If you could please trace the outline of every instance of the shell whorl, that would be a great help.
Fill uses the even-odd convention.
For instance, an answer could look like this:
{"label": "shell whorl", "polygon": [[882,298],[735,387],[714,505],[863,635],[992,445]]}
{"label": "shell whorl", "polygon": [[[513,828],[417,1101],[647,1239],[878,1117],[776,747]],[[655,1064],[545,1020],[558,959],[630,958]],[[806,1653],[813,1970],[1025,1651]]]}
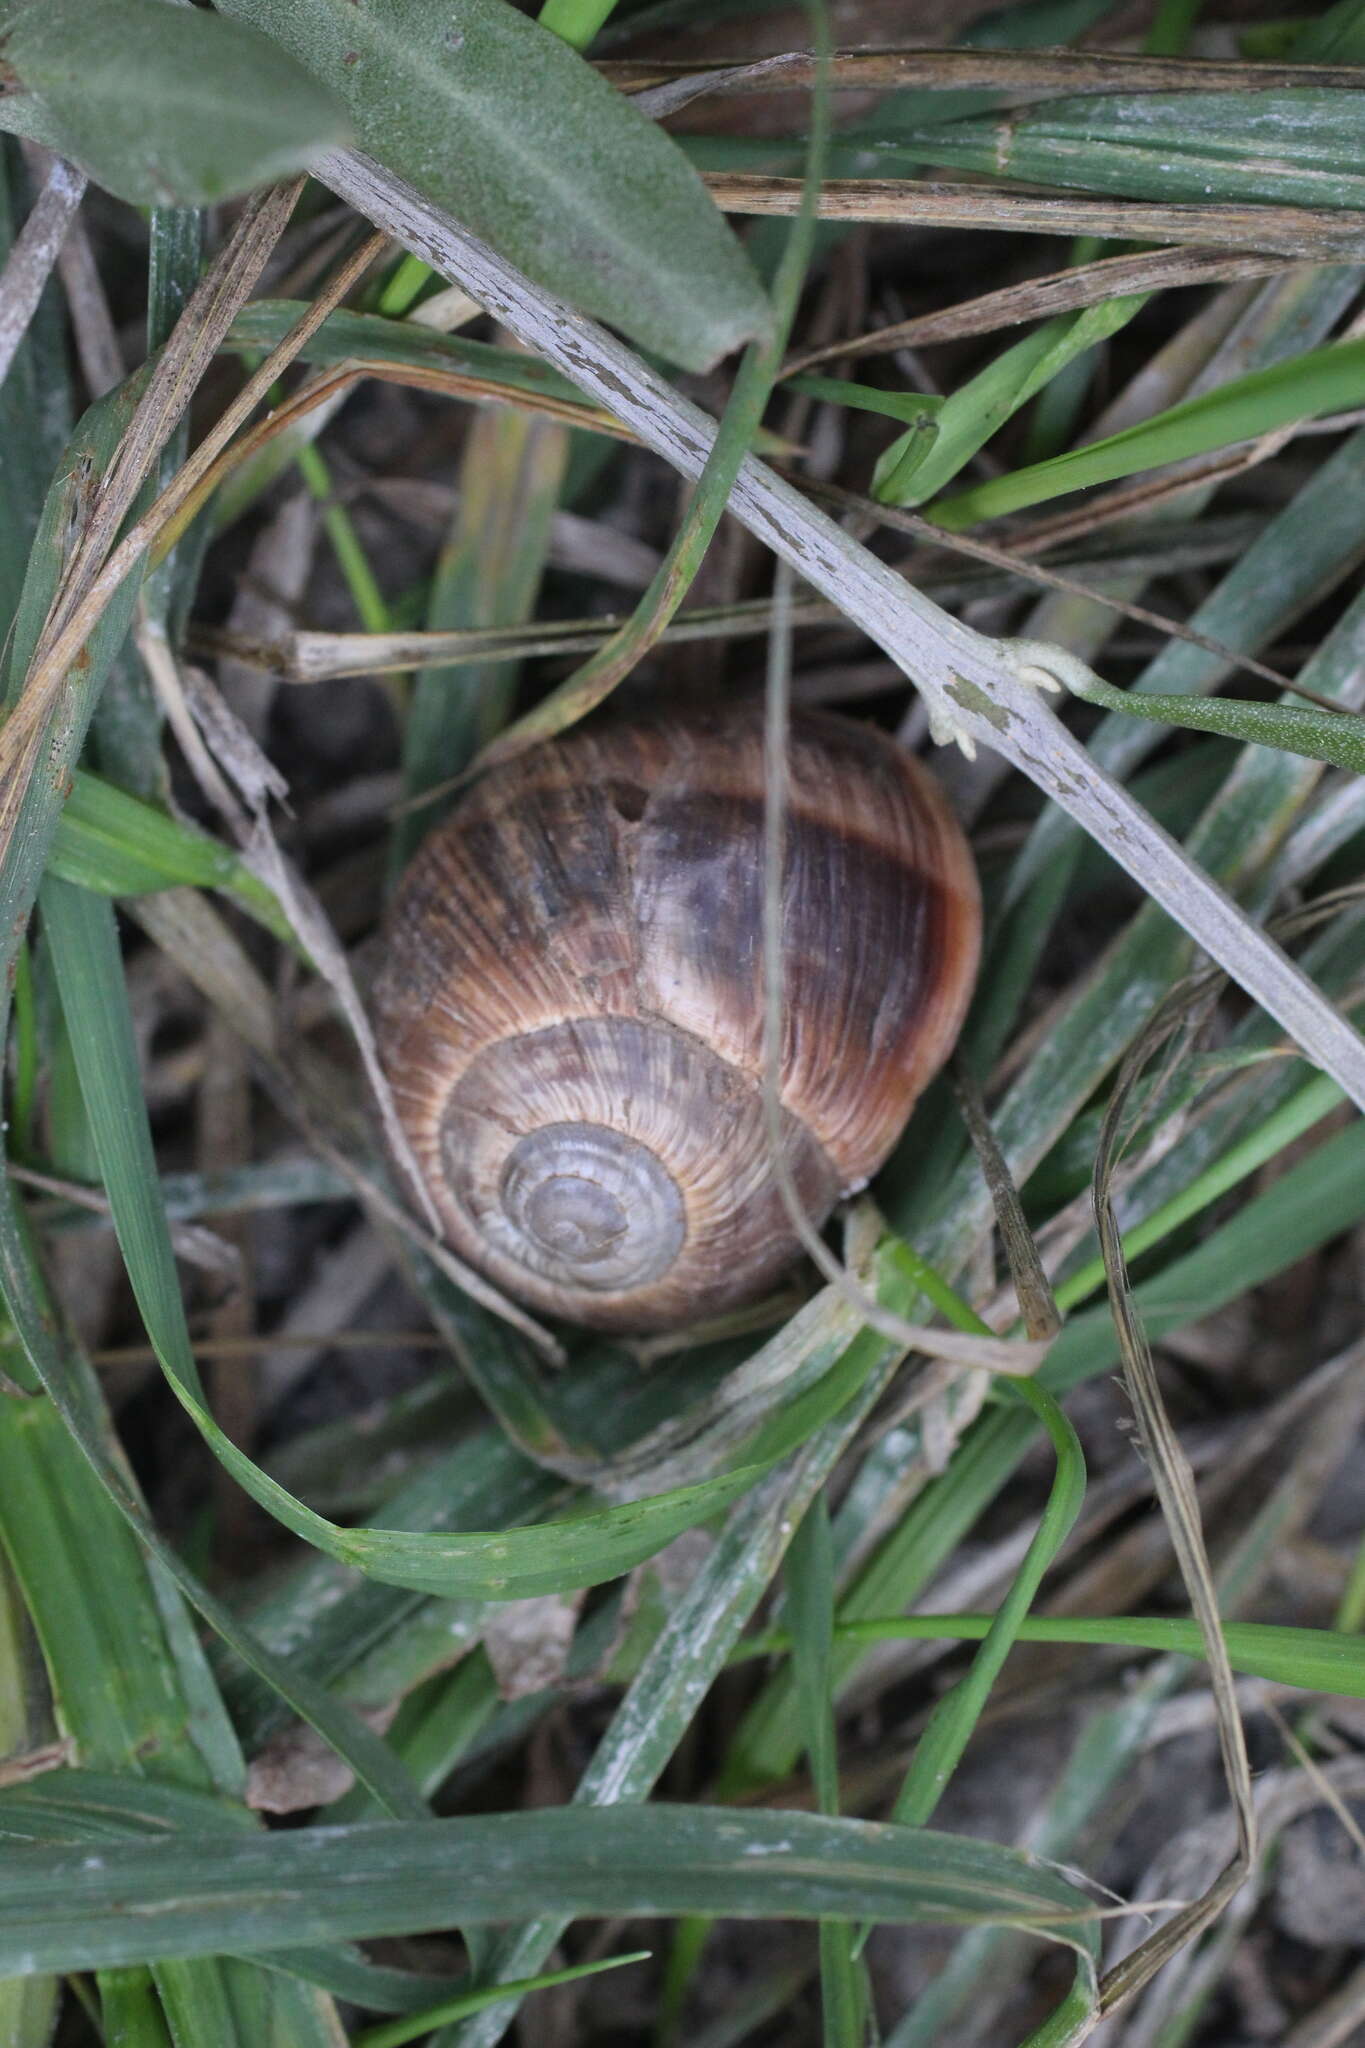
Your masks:
{"label": "shell whorl", "polygon": [[[401,1119],[453,1245],[499,1285],[545,1310],[605,1328],[656,1328],[715,1313],[770,1286],[798,1247],[774,1173],[762,1099],[762,726],[752,712],[594,724],[490,772],[428,841],[404,877],[390,917],[377,1001],[380,1048]],[[925,773],[889,741],[839,718],[806,714],[793,723],[783,915],[786,1011],[781,1063],[782,1151],[808,1216],[822,1223],[838,1195],[875,1172],[956,1034],[974,975],[980,921],[975,878],[962,836]]]}
{"label": "shell whorl", "polygon": [[494,1229],[506,1229],[511,1257],[556,1284],[609,1292],[646,1285],[661,1278],[673,1265],[687,1237],[683,1195],[666,1167],[644,1145],[603,1124],[571,1123],[545,1126],[522,1137],[507,1155],[487,1235],[495,1243]]}

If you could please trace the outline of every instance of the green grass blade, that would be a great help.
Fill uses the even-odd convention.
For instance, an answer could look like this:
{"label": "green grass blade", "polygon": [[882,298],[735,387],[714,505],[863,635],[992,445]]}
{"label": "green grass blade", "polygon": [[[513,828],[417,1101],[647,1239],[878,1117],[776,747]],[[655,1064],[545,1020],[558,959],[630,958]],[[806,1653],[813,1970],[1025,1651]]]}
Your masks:
{"label": "green grass blade", "polygon": [[1222,697],[1197,698],[1125,691],[1093,677],[1077,693],[1109,710],[1155,722],[1212,733],[1341,767],[1357,775],[1365,771],[1365,721],[1358,712],[1337,713],[1294,702],[1270,703]]}
{"label": "green grass blade", "polygon": [[[365,2029],[355,2039],[354,2048],[400,2048],[437,2028],[485,2009],[507,1995],[504,1986],[488,1989],[470,1990],[439,2005],[392,2022]],[[520,1997],[551,1987],[576,1982],[592,1976],[650,1959],[651,1951],[638,1951],[532,1977],[511,1987]]]}
{"label": "green grass blade", "polygon": [[892,1817],[913,1826],[924,1826],[933,1815],[952,1772],[956,1769],[1012,1646],[1028,1626],[1028,1611],[1046,1573],[1077,1517],[1085,1494],[1085,1462],[1078,1437],[1053,1396],[1040,1384],[1021,1379],[1010,1391],[1041,1421],[1051,1441],[1056,1459],[1056,1472],[1044,1512],[1009,1591],[982,1640],[983,1646],[965,1676],[937,1703],[918,1745]]}
{"label": "green grass blade", "polygon": [[[820,1812],[831,1816],[839,1812],[839,1781],[831,1682],[830,1649],[834,1610],[834,1571],[827,1502],[822,1492],[808,1510],[789,1550],[784,1573],[796,1696]],[[819,1930],[825,2048],[859,2048],[865,2029],[866,1994],[848,1926],[824,1921]]]}
{"label": "green grass blade", "polygon": [[932,508],[937,522],[954,531],[1069,492],[1245,441],[1296,422],[1359,406],[1365,397],[1365,338],[1319,348],[1243,377],[1126,430],[1038,464],[971,487]]}
{"label": "green grass blade", "polygon": [[1175,202],[1302,206],[1330,211],[1365,206],[1365,174],[1361,169],[1365,119],[1359,93],[1321,88],[1288,87],[1244,93],[1154,93],[1081,97],[1010,111],[998,119],[978,118],[897,138],[898,151],[916,146],[933,161],[1048,186]]}
{"label": "green grass blade", "polygon": [[900,505],[921,505],[940,491],[1007,420],[1072,363],[1124,326],[1143,308],[1145,296],[1119,297],[1107,303],[1049,321],[999,354],[987,367],[952,393],[935,415],[936,437],[932,448],[916,466],[906,488],[893,491],[892,484],[910,436],[889,445],[877,463],[872,493],[884,502]]}
{"label": "green grass blade", "polygon": [[92,1857],[87,1845],[12,1847],[0,1872],[0,1972],[65,1970],[212,1953],[225,1945],[256,1954],[312,1942],[496,1923],[536,1910],[586,1916],[667,1916],[700,1910],[741,1918],[832,1918],[964,1925],[997,1920],[1071,1943],[1094,1917],[1090,1901],[1061,1876],[1013,1850],[961,1837],[795,1813],[740,1813],[724,1808],[625,1805],[601,1809],[574,1807],[413,1824],[385,1822],[347,1828],[260,1833],[237,1830],[106,1844]]}
{"label": "green grass blade", "polygon": [[340,1527],[308,1509],[226,1437],[204,1401],[185,1319],[147,1122],[112,912],[105,900],[54,879],[43,888],[43,910],[75,1056],[117,1234],[147,1332],[176,1395],[223,1464],[257,1501],[293,1532],[339,1560],[394,1584],[450,1596],[512,1598],[576,1588],[617,1576],[667,1545],[676,1535],[722,1511],[761,1476],[762,1465],[745,1465],[701,1484],[531,1529],[434,1535]]}
{"label": "green grass blade", "polygon": [[[1230,1661],[1237,1672],[1314,1692],[1350,1698],[1365,1698],[1365,1638],[1346,1631],[1255,1623],[1226,1622],[1224,1630]],[[1197,1623],[1186,1617],[1121,1616],[1102,1618],[1028,1616],[1016,1622],[1014,1639],[1023,1642],[1113,1647],[1199,1658],[1201,1651]],[[835,1640],[864,1644],[895,1640],[984,1641],[1000,1616],[934,1613],[922,1615],[868,1618],[834,1623]],[[742,1658],[791,1651],[795,1663],[796,1641],[790,1630],[770,1632],[743,1647]]]}
{"label": "green grass blade", "polygon": [[218,889],[230,897],[282,942],[293,943],[291,929],[272,891],[252,872],[236,853],[206,832],[83,770],[75,771],[70,796],[57,824],[49,859],[49,872],[64,880],[109,896],[135,895],[181,885]]}
{"label": "green grass blade", "polygon": [[171,2040],[151,1970],[131,1967],[103,1972],[100,1983],[100,2016],[106,2048],[171,2048]]}
{"label": "green grass blade", "polygon": [[[563,485],[570,443],[565,426],[511,411],[476,414],[462,455],[456,512],[436,566],[426,618],[428,630],[473,629],[523,624],[533,616],[549,549],[552,519]],[[456,669],[444,665],[421,670],[415,682],[403,732],[404,791],[411,799],[462,774],[479,750],[506,724],[515,704],[521,670],[516,662],[488,662]],[[400,867],[450,806],[448,800],[397,820],[390,849],[393,866]]]}
{"label": "green grass blade", "polygon": [[[524,352],[441,332],[404,320],[343,309],[329,315],[301,350],[299,360],[316,368],[341,365],[357,360],[417,370],[447,370],[509,393],[583,407],[587,403],[574,385],[551,366]],[[305,310],[305,301],[263,299],[250,302],[237,315],[223,345],[226,351],[256,357],[276,346]]]}

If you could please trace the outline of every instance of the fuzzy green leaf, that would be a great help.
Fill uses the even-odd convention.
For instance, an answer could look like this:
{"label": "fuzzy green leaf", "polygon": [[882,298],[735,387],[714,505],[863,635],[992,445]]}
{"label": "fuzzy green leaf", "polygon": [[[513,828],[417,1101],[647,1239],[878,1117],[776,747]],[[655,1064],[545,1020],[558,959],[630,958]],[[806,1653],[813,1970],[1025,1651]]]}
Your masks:
{"label": "fuzzy green leaf", "polygon": [[348,121],[338,101],[300,65],[247,26],[190,8],[168,7],[163,0],[38,0],[16,11],[6,27],[0,54],[17,90],[0,98],[0,124],[33,133],[33,115],[44,137],[118,197],[140,205],[200,205],[224,199],[304,168],[315,152],[348,139]]}
{"label": "fuzzy green leaf", "polygon": [[364,149],[549,289],[687,369],[699,370],[770,326],[770,308],[756,274],[679,147],[557,37],[501,0],[386,0],[382,7],[361,8],[346,0],[224,0],[225,11],[273,36],[347,106]]}

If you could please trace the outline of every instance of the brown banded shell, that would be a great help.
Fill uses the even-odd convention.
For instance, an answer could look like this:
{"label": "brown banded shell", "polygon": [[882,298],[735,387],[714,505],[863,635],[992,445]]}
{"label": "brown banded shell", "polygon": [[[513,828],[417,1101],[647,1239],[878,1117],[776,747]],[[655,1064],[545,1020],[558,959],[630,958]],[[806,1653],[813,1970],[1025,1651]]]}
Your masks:
{"label": "brown banded shell", "polygon": [[[391,912],[377,997],[380,1050],[400,1115],[453,1247],[503,1289],[544,1311],[601,1328],[646,1330],[710,1316],[768,1289],[799,1249],[771,1167],[762,1103],[763,1008],[761,918],[764,765],[761,715],[751,710],[597,723],[526,753],[477,782],[408,868]],[[881,1165],[959,1030],[978,962],[980,913],[976,877],[964,838],[936,786],[915,760],[882,734],[828,714],[794,718],[783,896],[785,1023],[781,1062],[784,1150],[807,1213],[816,1224]]]}

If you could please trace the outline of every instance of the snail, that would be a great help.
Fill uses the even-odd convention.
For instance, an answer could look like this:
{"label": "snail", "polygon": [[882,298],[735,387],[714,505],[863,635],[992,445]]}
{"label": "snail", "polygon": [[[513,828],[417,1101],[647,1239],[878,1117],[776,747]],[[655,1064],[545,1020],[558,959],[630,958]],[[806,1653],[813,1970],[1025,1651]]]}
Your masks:
{"label": "snail", "polygon": [[[651,1331],[709,1317],[765,1292],[800,1250],[773,1168],[763,1101],[762,861],[765,744],[759,708],[598,720],[490,770],[424,844],[402,878],[387,920],[376,992],[377,1041],[399,1116],[452,1247],[508,1293],[549,1314],[601,1329]],[[882,733],[828,713],[798,713],[792,721],[782,909],[784,1006],[780,1067],[781,1147],[806,1214],[817,1227],[882,1164],[959,1031],[977,966],[981,912],[975,872],[964,837],[937,786],[915,760]]]}

